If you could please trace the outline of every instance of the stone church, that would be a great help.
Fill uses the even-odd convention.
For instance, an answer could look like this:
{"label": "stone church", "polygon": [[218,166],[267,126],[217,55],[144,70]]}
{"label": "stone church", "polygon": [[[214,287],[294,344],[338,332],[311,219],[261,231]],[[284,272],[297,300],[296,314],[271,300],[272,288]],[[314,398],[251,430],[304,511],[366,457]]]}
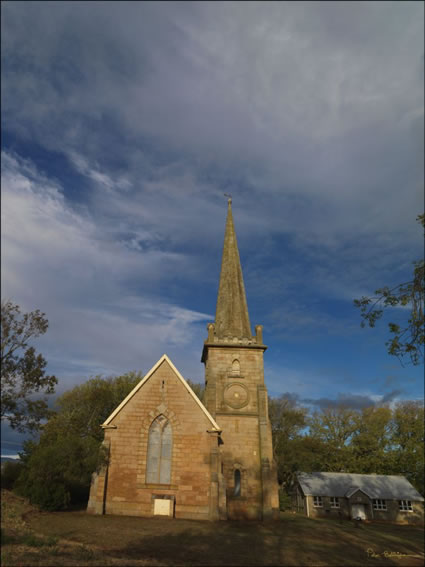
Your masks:
{"label": "stone church", "polygon": [[165,354],[114,411],[102,425],[105,434],[104,445],[109,455],[107,466],[93,475],[87,512],[95,514],[115,514],[144,516],[165,515],[178,518],[214,520],[237,519],[264,519],[278,517],[278,489],[276,469],[273,457],[271,426],[268,415],[268,397],[264,381],[263,354],[267,347],[263,344],[262,327],[257,325],[252,335],[231,206],[229,198],[215,322],[208,325],[201,359],[205,366],[205,390],[203,404],[198,398],[170,359]]}

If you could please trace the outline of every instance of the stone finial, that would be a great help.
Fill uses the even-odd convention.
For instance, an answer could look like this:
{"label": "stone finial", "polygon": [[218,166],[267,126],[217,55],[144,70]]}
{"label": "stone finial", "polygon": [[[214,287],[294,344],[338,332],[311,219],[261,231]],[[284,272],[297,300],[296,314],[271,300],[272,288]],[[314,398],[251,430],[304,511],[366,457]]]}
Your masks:
{"label": "stone finial", "polygon": [[207,341],[211,343],[212,342],[214,341],[214,323],[209,323],[207,324],[208,336]]}
{"label": "stone finial", "polygon": [[256,336],[256,340],[257,344],[263,344],[263,326],[261,325],[257,325],[255,326]]}

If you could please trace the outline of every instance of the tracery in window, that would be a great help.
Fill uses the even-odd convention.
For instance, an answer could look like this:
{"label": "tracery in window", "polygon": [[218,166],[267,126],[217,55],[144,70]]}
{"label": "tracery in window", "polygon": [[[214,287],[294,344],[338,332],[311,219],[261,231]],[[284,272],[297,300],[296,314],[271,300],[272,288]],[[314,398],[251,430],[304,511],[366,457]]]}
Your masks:
{"label": "tracery in window", "polygon": [[164,415],[159,415],[152,423],[149,430],[148,441],[146,481],[148,483],[171,484],[171,479],[172,440],[172,431],[171,424]]}

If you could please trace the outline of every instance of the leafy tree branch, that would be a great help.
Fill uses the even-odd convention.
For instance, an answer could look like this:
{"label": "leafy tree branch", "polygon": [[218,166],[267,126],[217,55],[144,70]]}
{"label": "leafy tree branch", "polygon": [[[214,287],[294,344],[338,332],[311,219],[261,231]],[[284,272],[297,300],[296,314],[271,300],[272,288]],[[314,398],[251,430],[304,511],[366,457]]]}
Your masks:
{"label": "leafy tree branch", "polygon": [[0,351],[1,373],[1,420],[7,420],[11,426],[19,431],[34,430],[38,428],[41,420],[47,417],[49,413],[45,399],[34,399],[33,395],[41,392],[48,394],[52,394],[57,383],[56,377],[45,374],[47,363],[42,354],[37,354],[35,348],[29,345],[30,341],[46,333],[48,326],[48,321],[43,313],[38,310],[28,313],[21,314],[21,308],[10,301],[1,301],[1,346]]}
{"label": "leafy tree branch", "polygon": [[[425,267],[424,259],[414,262],[413,276],[412,280],[397,285],[391,288],[385,286],[375,291],[375,295],[371,297],[364,296],[360,299],[354,299],[354,305],[360,309],[362,327],[368,326],[373,328],[378,320],[382,317],[385,309],[389,307],[406,307],[410,310],[406,324],[402,325],[392,322],[388,324],[391,337],[386,343],[388,353],[399,358],[400,362],[409,357],[414,366],[424,362],[424,347],[425,343],[424,324]],[[424,214],[417,216],[417,221],[424,227],[425,219]]]}

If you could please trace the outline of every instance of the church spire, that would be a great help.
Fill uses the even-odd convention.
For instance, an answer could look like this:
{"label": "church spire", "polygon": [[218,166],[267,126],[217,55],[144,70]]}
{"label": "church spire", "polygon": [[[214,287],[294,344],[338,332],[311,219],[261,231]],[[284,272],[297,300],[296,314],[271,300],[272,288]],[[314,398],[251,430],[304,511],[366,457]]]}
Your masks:
{"label": "church spire", "polygon": [[232,200],[229,198],[222,259],[222,263],[215,319],[215,333],[218,338],[223,338],[227,336],[252,339],[252,337],[242,272],[233,220],[231,204]]}

